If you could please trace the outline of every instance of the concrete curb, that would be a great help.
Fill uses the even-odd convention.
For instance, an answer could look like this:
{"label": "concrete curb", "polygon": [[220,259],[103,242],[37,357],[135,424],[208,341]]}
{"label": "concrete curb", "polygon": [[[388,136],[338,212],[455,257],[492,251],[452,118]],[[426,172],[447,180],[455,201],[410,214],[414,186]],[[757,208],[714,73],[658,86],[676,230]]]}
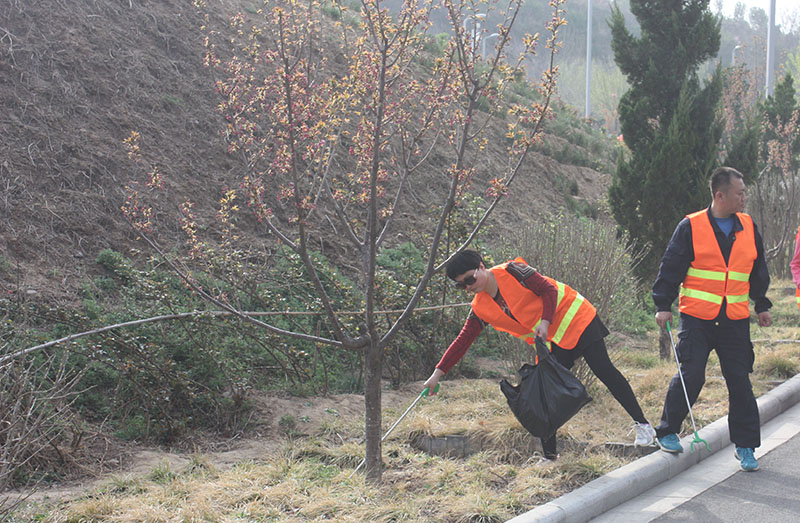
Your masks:
{"label": "concrete curb", "polygon": [[[710,451],[701,443],[695,443],[694,452],[689,451],[694,434],[684,437],[681,442],[686,451],[678,455],[659,452],[643,457],[595,480],[574,491],[511,519],[507,523],[583,523],[645,492],[682,472],[730,444],[727,416],[717,420],[698,431],[699,436],[708,442]],[[761,425],[800,402],[800,373],[757,399]]]}

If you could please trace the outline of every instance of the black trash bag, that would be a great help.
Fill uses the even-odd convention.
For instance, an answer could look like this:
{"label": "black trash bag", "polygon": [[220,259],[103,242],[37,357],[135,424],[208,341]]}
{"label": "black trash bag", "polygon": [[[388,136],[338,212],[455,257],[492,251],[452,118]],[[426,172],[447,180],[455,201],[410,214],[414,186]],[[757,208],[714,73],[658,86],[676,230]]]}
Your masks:
{"label": "black trash bag", "polygon": [[535,436],[546,439],[555,434],[558,428],[566,422],[592,399],[580,381],[551,355],[544,342],[540,337],[536,337],[535,343],[538,356],[538,365],[524,364],[519,371],[521,378],[518,386],[513,386],[505,379],[500,382],[500,387],[507,400],[509,407],[523,427]]}

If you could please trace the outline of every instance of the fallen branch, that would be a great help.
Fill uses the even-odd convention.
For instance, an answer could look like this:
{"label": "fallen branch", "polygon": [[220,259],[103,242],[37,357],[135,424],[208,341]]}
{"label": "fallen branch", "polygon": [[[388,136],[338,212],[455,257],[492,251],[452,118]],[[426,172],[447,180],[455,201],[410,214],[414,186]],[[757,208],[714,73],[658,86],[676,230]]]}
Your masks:
{"label": "fallen branch", "polygon": [[[157,316],[110,325],[84,332],[72,334],[68,336],[9,354],[0,357],[0,365],[3,365],[9,361],[33,352],[84,337],[119,328],[139,325],[147,323],[191,317],[212,316],[212,317],[238,315],[229,311],[193,311],[189,312]],[[240,314],[252,317],[285,315],[294,316],[304,316],[325,314],[321,311],[275,311],[249,312],[245,311]],[[468,303],[453,304],[423,307],[418,307],[415,312],[429,311],[471,305]],[[338,315],[363,315],[365,311],[339,311]],[[396,310],[376,311],[375,314],[399,314],[405,311],[401,309]]]}

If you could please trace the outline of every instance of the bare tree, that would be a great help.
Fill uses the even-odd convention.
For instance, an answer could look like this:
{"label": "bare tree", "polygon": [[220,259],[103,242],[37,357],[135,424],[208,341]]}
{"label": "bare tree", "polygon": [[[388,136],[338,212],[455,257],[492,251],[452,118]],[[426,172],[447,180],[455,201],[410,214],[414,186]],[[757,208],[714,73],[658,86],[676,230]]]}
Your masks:
{"label": "bare tree", "polygon": [[[434,275],[453,253],[444,251],[442,241],[449,215],[477,177],[473,162],[489,140],[505,140],[508,145],[508,166],[487,184],[488,204],[455,252],[469,244],[514,182],[532,145],[538,142],[556,84],[557,70],[552,60],[558,48],[557,32],[564,23],[561,0],[552,0],[553,17],[547,24],[550,67],[542,77],[539,102],[506,104],[507,88],[522,77],[526,57],[534,53],[539,34],[522,36],[524,52],[511,60],[506,54],[522,0],[512,0],[496,11],[494,3],[458,0],[430,1],[406,0],[397,13],[390,13],[384,0],[362,0],[358,15],[336,1],[324,6],[313,0],[303,3],[265,2],[262,24],[238,14],[231,19],[232,34],[208,26],[206,63],[221,75],[216,86],[222,97],[220,108],[228,122],[225,131],[229,151],[243,159],[242,190],[225,192],[218,215],[219,245],[213,250],[201,238],[190,203],[183,206],[182,225],[190,245],[186,258],[170,258],[153,238],[153,213],[147,201],[151,191],[164,185],[158,168],[149,169],[144,184],[131,184],[125,210],[127,218],[195,292],[222,309],[275,334],[362,353],[364,358],[366,418],[366,467],[368,479],[381,480],[381,382],[385,350],[414,312]],[[234,218],[238,199],[243,199],[271,237],[292,254],[315,291],[306,308],[322,312],[324,319],[315,333],[297,331],[241,312],[229,294],[199,283],[189,267],[210,264],[210,253],[233,252],[241,242]],[[418,176],[423,169],[437,172],[442,183],[435,218],[427,235],[427,263],[402,312],[387,324],[376,320],[381,304],[376,282],[377,257],[396,225],[396,216],[401,212],[420,213],[419,203],[409,199],[409,190],[425,182]],[[353,269],[362,310],[355,321],[345,321],[337,312],[342,310],[330,282],[323,280],[312,246],[323,238],[339,238],[357,261]],[[426,62],[424,52],[429,15],[434,7],[446,10],[453,31],[443,51]],[[493,48],[485,59],[477,51],[487,30],[476,22],[497,18]],[[493,119],[507,111],[505,136],[486,136]],[[449,157],[445,168],[430,162],[435,147],[444,147]],[[140,160],[136,134],[127,141],[131,158]]]}
{"label": "bare tree", "polygon": [[765,257],[769,260],[780,259],[779,267],[788,267],[788,258],[792,255],[787,251],[793,247],[792,241],[800,215],[798,204],[798,168],[800,164],[796,159],[797,135],[800,125],[800,110],[795,109],[789,121],[783,122],[779,115],[775,124],[765,118],[764,126],[767,131],[763,146],[767,153],[767,162],[759,174],[755,184],[754,212],[758,218],[758,223],[765,242]]}

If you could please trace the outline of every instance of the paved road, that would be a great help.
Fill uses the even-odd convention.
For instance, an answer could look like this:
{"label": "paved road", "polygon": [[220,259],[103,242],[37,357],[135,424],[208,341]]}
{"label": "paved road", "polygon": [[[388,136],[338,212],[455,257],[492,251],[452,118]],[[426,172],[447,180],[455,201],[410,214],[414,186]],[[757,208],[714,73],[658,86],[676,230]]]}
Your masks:
{"label": "paved road", "polygon": [[681,439],[686,452],[678,455],[657,452],[630,463],[546,504],[537,507],[512,519],[513,523],[643,523],[654,521],[691,521],[696,523],[733,522],[761,523],[800,522],[800,374],[757,399],[762,420],[761,445],[755,452],[762,470],[748,473],[741,472],[738,461],[733,457],[734,447],[729,441],[727,417],[714,421],[699,430],[699,436],[709,443],[707,449],[700,445],[690,452],[691,434]]}
{"label": "paved road", "polygon": [[800,404],[797,404],[763,425],[761,430],[762,444],[755,452],[761,469],[753,472],[744,472],[739,469],[738,461],[733,457],[734,445],[729,445],[704,460],[656,487],[592,519],[592,523],[633,523],[683,521],[702,523],[725,522],[769,523],[800,522]]}
{"label": "paved road", "polygon": [[796,522],[800,520],[800,435],[797,435],[759,459],[760,470],[749,473],[739,471],[730,477],[664,515],[653,520],[657,522],[688,521],[708,523],[717,522],[733,523],[742,522]]}

